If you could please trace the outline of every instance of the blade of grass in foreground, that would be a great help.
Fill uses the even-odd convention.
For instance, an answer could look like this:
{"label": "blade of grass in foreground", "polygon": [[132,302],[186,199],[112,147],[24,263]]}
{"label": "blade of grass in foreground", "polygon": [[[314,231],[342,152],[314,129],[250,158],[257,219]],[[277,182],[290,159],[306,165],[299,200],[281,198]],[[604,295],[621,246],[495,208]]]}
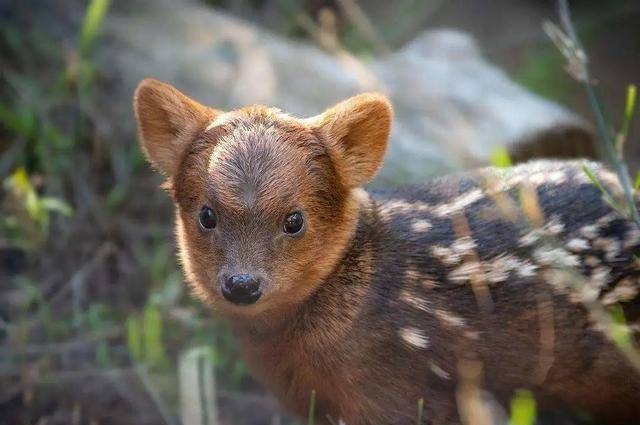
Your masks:
{"label": "blade of grass in foreground", "polygon": [[107,12],[110,5],[110,0],[91,0],[85,14],[82,25],[79,42],[81,55],[88,53],[90,47],[99,32]]}
{"label": "blade of grass in foreground", "polygon": [[418,416],[417,425],[422,425],[423,421],[424,411],[424,399],[422,398],[420,398],[418,402]]}
{"label": "blade of grass in foreground", "polygon": [[534,425],[536,421],[536,402],[531,392],[527,390],[518,390],[511,401],[511,408],[509,425]]}
{"label": "blade of grass in foreground", "polygon": [[627,87],[627,95],[625,105],[624,115],[622,124],[621,129],[617,135],[616,148],[617,146],[619,158],[622,158],[623,154],[624,145],[627,139],[631,123],[635,109],[636,91],[636,86],[632,84]]}
{"label": "blade of grass in foreground", "polygon": [[308,419],[307,424],[310,425],[314,425],[315,419],[315,411],[316,391],[314,390],[311,391],[309,407]]}

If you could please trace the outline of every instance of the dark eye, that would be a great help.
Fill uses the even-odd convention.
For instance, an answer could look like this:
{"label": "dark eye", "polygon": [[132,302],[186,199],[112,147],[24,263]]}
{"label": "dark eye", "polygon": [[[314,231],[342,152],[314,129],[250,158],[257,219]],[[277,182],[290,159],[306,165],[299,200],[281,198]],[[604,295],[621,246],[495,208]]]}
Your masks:
{"label": "dark eye", "polygon": [[207,206],[203,206],[200,212],[199,217],[199,223],[203,229],[210,230],[216,227],[217,221],[216,216],[214,212],[211,208]]}
{"label": "dark eye", "polygon": [[285,233],[290,234],[297,234],[302,230],[304,222],[303,216],[301,212],[297,211],[288,215],[285,219],[283,227]]}

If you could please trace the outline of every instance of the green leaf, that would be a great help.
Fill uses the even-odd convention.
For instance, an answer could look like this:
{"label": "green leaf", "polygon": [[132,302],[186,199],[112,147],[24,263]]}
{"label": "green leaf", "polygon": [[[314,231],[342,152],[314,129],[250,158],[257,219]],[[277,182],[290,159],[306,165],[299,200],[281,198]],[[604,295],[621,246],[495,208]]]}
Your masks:
{"label": "green leaf", "polygon": [[29,191],[33,189],[26,170],[24,167],[18,167],[8,179],[6,184],[8,185],[16,190],[20,194],[24,194]]}
{"label": "green leaf", "polygon": [[638,171],[636,175],[634,185],[634,189],[640,189],[640,171]]}
{"label": "green leaf", "polygon": [[309,404],[307,425],[314,425],[315,421],[315,410],[316,396],[316,392],[317,391],[313,390],[311,392]]}
{"label": "green leaf", "polygon": [[493,150],[491,154],[491,164],[496,167],[502,168],[506,168],[512,166],[512,162],[507,149],[503,147],[500,147]]}
{"label": "green leaf", "polygon": [[536,413],[537,409],[535,400],[531,392],[527,390],[518,390],[515,395],[511,400],[510,425],[534,425],[536,420]]}
{"label": "green leaf", "polygon": [[130,316],[126,322],[127,336],[127,340],[129,351],[133,359],[137,362],[142,362],[144,353],[143,348],[142,333],[143,333],[141,320],[135,316]]}
{"label": "green leaf", "polygon": [[623,309],[618,305],[614,305],[610,310],[611,320],[613,321],[610,332],[610,336],[617,345],[622,348],[628,348],[633,347],[633,344],[630,331],[627,325]]}
{"label": "green leaf", "polygon": [[96,361],[99,366],[104,367],[108,367],[110,364],[109,347],[106,341],[103,340],[98,342],[96,349]]}
{"label": "green leaf", "polygon": [[160,367],[167,364],[167,360],[162,339],[163,331],[162,333],[163,327],[162,318],[158,307],[150,303],[148,303],[144,310],[143,321],[143,335],[145,359],[150,365]]}
{"label": "green leaf", "polygon": [[82,55],[86,54],[97,35],[103,22],[110,5],[110,0],[91,0],[84,16],[80,37],[80,50]]}
{"label": "green leaf", "polygon": [[32,303],[34,303],[40,306],[44,305],[46,302],[45,298],[40,289],[41,288],[29,279],[23,276],[19,276],[15,281],[16,286],[23,292],[27,293],[27,300],[26,304],[27,306]]}
{"label": "green leaf", "polygon": [[30,219],[44,226],[47,220],[46,212],[44,210],[36,192],[30,180],[27,172],[24,167],[19,167],[14,172],[7,180],[6,185],[10,188],[23,200],[25,208],[28,214]]}
{"label": "green leaf", "polygon": [[624,118],[623,123],[621,129],[621,133],[624,138],[626,138],[628,134],[630,126],[631,121],[634,113],[635,108],[636,92],[637,90],[635,85],[632,84],[627,87],[627,94],[625,106]]}
{"label": "green leaf", "polygon": [[108,209],[112,211],[122,204],[125,199],[128,192],[127,186],[123,184],[117,184],[110,190],[106,197],[106,205]]}
{"label": "green leaf", "polygon": [[423,424],[424,410],[424,399],[422,398],[420,398],[418,402],[418,416],[417,425],[421,425]]}

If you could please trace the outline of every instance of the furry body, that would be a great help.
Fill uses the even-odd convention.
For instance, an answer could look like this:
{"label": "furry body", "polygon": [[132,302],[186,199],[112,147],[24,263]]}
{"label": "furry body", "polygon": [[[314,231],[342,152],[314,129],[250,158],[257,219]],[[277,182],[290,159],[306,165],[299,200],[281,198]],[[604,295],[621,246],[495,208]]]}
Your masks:
{"label": "furry body", "polygon": [[[374,176],[384,156],[391,122],[391,107],[383,96],[372,94],[356,96],[312,118],[300,120],[266,107],[250,107],[226,113],[202,106],[163,83],[145,79],[136,92],[135,105],[143,147],[151,163],[168,176],[167,187],[175,202],[178,243],[187,279],[197,296],[230,321],[242,346],[243,355],[256,377],[275,393],[290,411],[305,417],[312,389],[317,393],[316,417],[323,423],[343,421],[348,425],[415,424],[417,400],[424,399],[428,423],[443,424],[492,416],[493,405],[507,406],[517,388],[531,389],[542,411],[583,411],[594,418],[613,423],[640,422],[640,373],[607,336],[606,309],[618,306],[636,339],[640,317],[639,274],[640,229],[609,206],[598,189],[587,179],[578,162],[534,162],[509,169],[486,169],[437,179],[421,185],[379,193],[367,193],[360,187]],[[260,298],[250,305],[237,305],[222,297],[219,282],[238,272],[259,282]],[[304,216],[305,227],[295,235],[283,233],[282,222],[294,211]],[[596,164],[588,164],[615,196],[620,191],[614,175]],[[214,226],[198,226],[198,214],[205,208],[215,215]]]}

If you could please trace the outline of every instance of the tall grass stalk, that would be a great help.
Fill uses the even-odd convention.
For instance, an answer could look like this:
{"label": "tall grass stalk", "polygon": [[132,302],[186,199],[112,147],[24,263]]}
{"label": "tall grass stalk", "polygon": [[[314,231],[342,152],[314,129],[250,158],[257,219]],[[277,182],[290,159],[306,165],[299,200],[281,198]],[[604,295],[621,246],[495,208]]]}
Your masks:
{"label": "tall grass stalk", "polygon": [[421,397],[418,401],[418,408],[417,425],[422,425],[423,421],[424,413],[424,399],[422,398]]}
{"label": "tall grass stalk", "polygon": [[314,425],[315,421],[315,412],[316,396],[316,392],[317,391],[313,390],[311,392],[309,405],[308,416],[307,425]]}
{"label": "tall grass stalk", "polygon": [[[562,29],[547,20],[543,25],[544,30],[567,61],[567,69],[570,75],[583,86],[596,121],[596,125],[599,135],[603,142],[604,153],[617,175],[622,188],[629,216],[640,229],[640,217],[634,201],[633,188],[626,163],[623,160],[621,152],[618,152],[612,138],[612,128],[606,120],[604,108],[593,83],[589,68],[589,59],[576,33],[572,20],[567,0],[558,0],[559,15]],[[635,89],[630,89],[627,98],[627,107],[625,113],[625,119],[621,131],[621,139],[625,140],[629,129],[634,107],[635,97]]]}
{"label": "tall grass stalk", "polygon": [[80,55],[83,56],[87,54],[91,46],[99,33],[101,27],[105,18],[111,2],[110,0],[91,0],[85,13],[82,25],[79,39]]}

